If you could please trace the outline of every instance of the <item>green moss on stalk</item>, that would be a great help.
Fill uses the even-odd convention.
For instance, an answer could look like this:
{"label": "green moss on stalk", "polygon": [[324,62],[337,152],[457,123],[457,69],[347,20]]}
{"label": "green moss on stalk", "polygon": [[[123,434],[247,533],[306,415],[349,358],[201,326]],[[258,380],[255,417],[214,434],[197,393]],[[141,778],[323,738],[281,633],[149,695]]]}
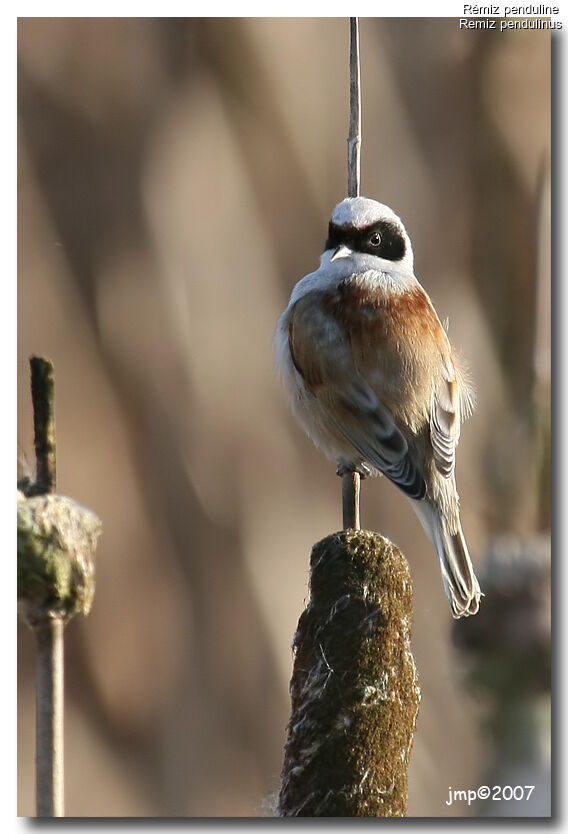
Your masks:
{"label": "green moss on stalk", "polygon": [[18,492],[17,509],[17,541],[18,545],[17,588],[19,611],[28,624],[33,627],[52,617],[60,617],[67,620],[80,612],[86,615],[90,609],[94,593],[94,555],[97,539],[101,529],[100,521],[95,515],[68,498],[51,495],[26,498],[23,493]]}
{"label": "green moss on stalk", "polygon": [[348,530],[328,537],[314,546],[311,557],[310,602],[300,618],[294,642],[295,660],[291,684],[292,714],[289,725],[278,810],[284,816],[403,816],[406,811],[408,767],[420,696],[416,670],[410,649],[412,590],[407,563],[397,547],[376,533]]}

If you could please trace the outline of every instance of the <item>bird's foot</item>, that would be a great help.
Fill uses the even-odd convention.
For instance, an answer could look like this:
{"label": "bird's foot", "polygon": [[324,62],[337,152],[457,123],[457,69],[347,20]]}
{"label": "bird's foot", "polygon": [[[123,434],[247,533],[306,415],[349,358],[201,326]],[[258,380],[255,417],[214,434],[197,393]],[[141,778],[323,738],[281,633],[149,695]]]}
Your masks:
{"label": "bird's foot", "polygon": [[361,479],[365,479],[371,475],[371,468],[364,463],[355,464],[346,462],[339,459],[336,473],[339,477],[343,477],[344,475],[356,472],[360,475]]}

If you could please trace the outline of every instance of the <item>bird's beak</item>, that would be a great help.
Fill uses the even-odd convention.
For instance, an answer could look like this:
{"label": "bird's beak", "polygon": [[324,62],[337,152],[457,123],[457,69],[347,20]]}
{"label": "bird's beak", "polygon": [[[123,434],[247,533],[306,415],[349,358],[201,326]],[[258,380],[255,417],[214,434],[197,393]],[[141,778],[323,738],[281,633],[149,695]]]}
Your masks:
{"label": "bird's beak", "polygon": [[330,258],[330,262],[338,259],[348,257],[352,254],[352,250],[342,243],[341,245],[337,247]]}

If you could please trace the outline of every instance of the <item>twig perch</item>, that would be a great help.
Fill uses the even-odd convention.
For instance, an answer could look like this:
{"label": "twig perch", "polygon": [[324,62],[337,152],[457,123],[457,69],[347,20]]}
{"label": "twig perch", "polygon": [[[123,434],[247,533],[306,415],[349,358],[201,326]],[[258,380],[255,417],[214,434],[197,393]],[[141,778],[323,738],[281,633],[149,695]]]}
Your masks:
{"label": "twig perch", "polygon": [[[348,150],[348,197],[356,197],[360,195],[360,161],[361,139],[361,103],[360,80],[359,33],[358,18],[354,17],[350,19],[350,108]],[[360,475],[356,472],[345,472],[342,477],[343,529],[360,529],[360,513],[359,506],[360,484]]]}
{"label": "twig perch", "polygon": [[55,487],[56,468],[53,365],[48,360],[34,357],[30,360],[34,417],[34,439],[36,454],[36,481],[31,482],[27,479],[19,484],[17,525],[18,557],[17,573],[19,614],[36,635],[36,812],[38,817],[61,817],[64,812],[63,728],[63,626],[78,612],[89,613],[94,593],[94,552],[101,525],[96,516],[70,499],[50,494]]}
{"label": "twig perch", "polygon": [[409,758],[420,698],[417,675],[410,647],[412,589],[408,565],[396,547],[377,533],[346,531],[322,539],[311,552],[310,602],[300,618],[294,640],[295,658],[291,687],[292,711],[288,729],[278,810],[279,816],[386,816],[405,816]]}
{"label": "twig perch", "polygon": [[343,528],[346,530],[351,529],[356,530],[360,530],[360,475],[356,472],[345,472],[342,477]]}
{"label": "twig perch", "polygon": [[350,19],[350,113],[348,147],[348,197],[356,197],[360,195],[360,160],[361,138],[361,104],[360,81],[359,32],[358,18],[354,17]]}

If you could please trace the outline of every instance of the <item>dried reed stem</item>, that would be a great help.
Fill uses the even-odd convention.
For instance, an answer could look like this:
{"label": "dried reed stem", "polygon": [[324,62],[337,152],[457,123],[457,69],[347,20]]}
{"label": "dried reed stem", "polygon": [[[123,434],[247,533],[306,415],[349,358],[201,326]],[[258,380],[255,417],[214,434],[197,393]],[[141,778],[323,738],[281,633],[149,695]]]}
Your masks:
{"label": "dried reed stem", "polygon": [[56,453],[54,403],[54,371],[52,362],[42,357],[33,357],[30,360],[32,401],[33,402],[34,440],[36,459],[36,480],[33,486],[33,494],[45,494],[54,492],[56,484]]}
{"label": "dried reed stem", "polygon": [[[355,197],[360,195],[360,160],[361,138],[361,103],[360,80],[359,33],[358,17],[352,17],[350,21],[350,110],[348,148],[348,197]],[[346,472],[342,477],[343,529],[360,529],[360,511],[359,507],[360,485],[360,475],[355,472]]]}
{"label": "dried reed stem", "polygon": [[60,817],[64,816],[63,725],[63,634],[64,624],[62,618],[54,618],[41,627],[34,629],[36,638],[36,816],[41,817]]}
{"label": "dried reed stem", "polygon": [[356,472],[346,472],[342,477],[343,528],[346,530],[349,529],[360,530],[360,475]]}
{"label": "dried reed stem", "polygon": [[348,147],[348,197],[356,197],[360,195],[360,161],[361,139],[361,103],[360,80],[359,35],[358,17],[352,17],[350,21],[350,113]]}

